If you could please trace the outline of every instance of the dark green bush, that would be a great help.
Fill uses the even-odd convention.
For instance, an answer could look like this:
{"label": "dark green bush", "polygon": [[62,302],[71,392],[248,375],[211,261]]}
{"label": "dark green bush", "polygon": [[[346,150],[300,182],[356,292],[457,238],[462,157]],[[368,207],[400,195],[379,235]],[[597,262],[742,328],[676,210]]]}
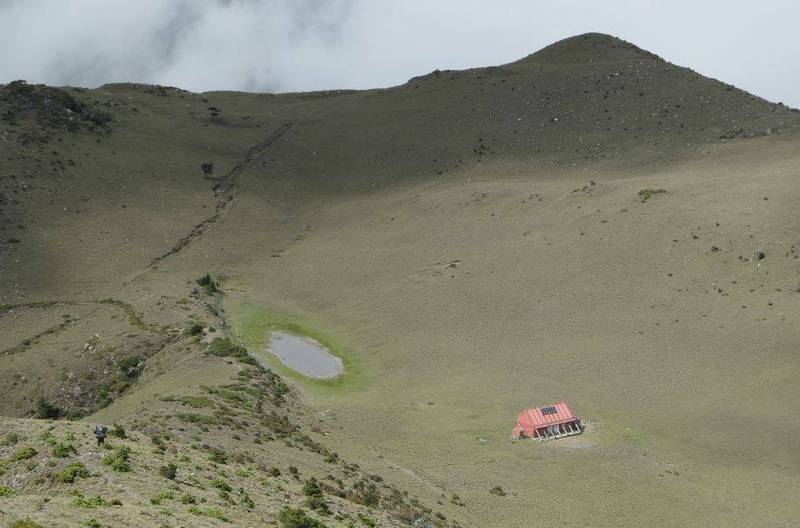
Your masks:
{"label": "dark green bush", "polygon": [[176,464],[172,463],[168,463],[167,465],[164,465],[159,468],[159,474],[163,477],[169,480],[175,480],[177,473],[177,468]]}
{"label": "dark green bush", "polygon": [[23,520],[17,520],[9,524],[10,528],[43,528],[43,526],[28,518]]}
{"label": "dark green bush", "polygon": [[229,522],[229,519],[225,516],[223,511],[219,508],[213,508],[201,509],[194,506],[188,507],[188,512],[194,515],[204,516],[220,520],[224,522]]}
{"label": "dark green bush", "polygon": [[186,504],[196,504],[197,500],[195,497],[189,494],[186,494],[181,497],[181,503]]}
{"label": "dark green bush", "polygon": [[129,459],[131,451],[127,446],[121,446],[116,448],[110,453],[103,457],[102,462],[103,464],[108,466],[113,470],[119,472],[128,472],[132,470],[129,463]]}
{"label": "dark green bush", "polygon": [[39,398],[41,399],[37,400],[35,411],[35,417],[41,419],[58,419],[62,414],[61,409],[54,405],[49,402],[43,398]]}
{"label": "dark green bush", "polygon": [[7,486],[0,485],[0,498],[14,497],[17,493],[15,489]]}
{"label": "dark green bush", "polygon": [[23,80],[19,80],[0,87],[0,118],[12,124],[17,124],[19,119],[34,118],[41,126],[54,129],[65,129],[69,131],[105,129],[113,119],[108,113],[92,108],[84,102],[79,100],[63,89],[50,87],[43,85],[30,85]]}
{"label": "dark green bush", "polygon": [[196,280],[196,283],[203,288],[207,295],[212,295],[219,292],[216,282],[211,278],[210,274],[207,274]]}
{"label": "dark green bush", "polygon": [[215,338],[211,343],[207,351],[213,355],[221,357],[233,357],[245,364],[257,364],[257,362],[250,356],[245,348],[232,342],[230,338],[224,337],[226,338]]}
{"label": "dark green bush", "polygon": [[376,522],[372,519],[366,516],[361,513],[358,513],[358,517],[361,522],[367,527],[369,528],[373,528],[377,526]]}
{"label": "dark green bush", "polygon": [[127,438],[126,431],[122,425],[114,423],[111,429],[108,434],[112,437],[123,439]]}
{"label": "dark green bush", "polygon": [[646,188],[648,189],[643,189],[638,192],[641,202],[645,202],[653,196],[657,194],[662,194],[668,192],[664,189],[656,189]]}
{"label": "dark green bush", "polygon": [[189,335],[194,336],[202,334],[204,329],[202,325],[196,322],[194,322],[190,324],[191,325],[187,328],[186,333]]}
{"label": "dark green bush", "polygon": [[129,379],[137,378],[141,372],[144,366],[142,357],[137,355],[138,356],[130,356],[120,360],[117,366],[122,375]]}
{"label": "dark green bush", "polygon": [[255,503],[243,487],[239,489],[240,500],[240,504],[244,507],[249,510],[253,510],[255,507]]}
{"label": "dark green bush", "polygon": [[68,483],[73,483],[80,478],[86,478],[91,475],[81,462],[74,462],[69,464],[61,471],[53,474],[52,479],[57,482]]}
{"label": "dark green bush", "polygon": [[353,487],[355,491],[354,495],[351,497],[354,502],[357,502],[367,506],[374,506],[378,504],[380,497],[379,493],[374,483],[362,479],[355,483]]}
{"label": "dark green bush", "polygon": [[210,458],[212,462],[219,464],[227,464],[227,457],[226,453],[222,450],[218,448],[214,448],[211,452]]}
{"label": "dark green bush", "polygon": [[14,432],[10,432],[5,435],[0,443],[0,445],[6,446],[10,446],[14,445],[18,442],[20,438],[18,434]]}
{"label": "dark green bush", "polygon": [[279,520],[283,528],[326,528],[325,525],[316,519],[310,517],[301,509],[296,509],[288,507],[284,507],[279,514]]}
{"label": "dark green bush", "polygon": [[52,456],[60,458],[65,458],[76,452],[75,448],[70,444],[58,443],[52,448]]}
{"label": "dark green bush", "polygon": [[19,461],[28,459],[34,457],[37,453],[36,449],[31,447],[27,446],[19,449],[14,452],[11,456],[11,461]]}
{"label": "dark green bush", "polygon": [[329,509],[327,504],[326,504],[322,490],[317,480],[313,477],[304,483],[303,492],[306,497],[306,504],[310,509],[315,510],[324,514],[329,514]]}
{"label": "dark green bush", "polygon": [[216,479],[211,482],[211,486],[225,492],[231,492],[232,490],[231,486],[228,483],[221,479]]}

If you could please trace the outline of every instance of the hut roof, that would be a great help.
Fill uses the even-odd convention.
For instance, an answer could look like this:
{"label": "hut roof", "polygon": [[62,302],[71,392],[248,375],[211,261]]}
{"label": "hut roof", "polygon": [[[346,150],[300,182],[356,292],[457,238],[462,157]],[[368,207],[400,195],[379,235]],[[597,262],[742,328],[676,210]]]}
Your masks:
{"label": "hut roof", "polygon": [[566,402],[560,401],[559,402],[541,407],[534,407],[528,408],[521,412],[517,419],[517,425],[527,431],[541,427],[571,422],[577,419],[573,414]]}

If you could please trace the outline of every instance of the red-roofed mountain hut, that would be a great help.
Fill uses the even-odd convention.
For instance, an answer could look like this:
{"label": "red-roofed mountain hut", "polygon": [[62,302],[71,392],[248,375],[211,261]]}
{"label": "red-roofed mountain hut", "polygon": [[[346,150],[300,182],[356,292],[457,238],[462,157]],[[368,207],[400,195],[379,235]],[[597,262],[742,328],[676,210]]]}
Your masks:
{"label": "red-roofed mountain hut", "polygon": [[517,439],[528,438],[551,439],[580,434],[582,430],[580,418],[574,416],[566,402],[561,401],[554,404],[541,407],[532,407],[524,410],[518,416],[516,425],[512,431],[512,438]]}

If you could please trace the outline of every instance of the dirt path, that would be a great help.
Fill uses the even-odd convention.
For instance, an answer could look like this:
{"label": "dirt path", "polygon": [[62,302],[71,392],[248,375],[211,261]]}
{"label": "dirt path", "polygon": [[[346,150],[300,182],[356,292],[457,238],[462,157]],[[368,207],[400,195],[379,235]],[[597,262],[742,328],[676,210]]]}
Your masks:
{"label": "dirt path", "polygon": [[238,187],[238,181],[242,172],[263,156],[273,144],[283,136],[292,125],[288,123],[279,127],[266,139],[250,148],[245,157],[229,172],[218,179],[214,189],[216,204],[214,214],[196,225],[192,229],[188,234],[180,238],[170,250],[153,259],[149,265],[148,269],[138,274],[133,278],[141,276],[157,266],[162,262],[179,253],[207,231],[211,226],[221,220],[229,208],[233,205]]}
{"label": "dirt path", "polygon": [[[47,308],[58,305],[75,306],[91,304],[112,306],[120,310],[125,314],[130,325],[137,328],[155,333],[163,333],[161,329],[154,325],[147,325],[140,314],[127,302],[112,298],[95,300],[58,300],[37,302],[0,305],[0,317],[3,313],[18,309]],[[75,324],[77,320],[69,319],[46,329],[39,333],[24,340],[20,343],[0,352],[0,356],[6,356],[26,351],[38,342],[41,338],[58,333]]]}

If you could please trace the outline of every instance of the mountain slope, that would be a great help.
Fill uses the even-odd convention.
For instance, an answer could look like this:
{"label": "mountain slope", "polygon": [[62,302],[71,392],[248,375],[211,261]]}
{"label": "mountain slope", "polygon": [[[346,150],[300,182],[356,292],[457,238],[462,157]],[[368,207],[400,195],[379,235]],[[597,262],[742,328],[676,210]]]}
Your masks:
{"label": "mountain slope", "polygon": [[[0,88],[0,267],[0,386],[12,394],[0,404],[0,433],[16,432],[21,439],[1,452],[9,469],[0,480],[14,492],[0,519],[63,517],[64,527],[89,520],[67,494],[73,488],[88,496],[109,485],[123,503],[90,512],[103,525],[226,524],[174,499],[149,503],[168,482],[157,474],[161,464],[177,463],[180,490],[206,499],[199,511],[217,509],[235,525],[276,522],[282,505],[308,508],[301,487],[313,475],[338,516],[311,514],[329,526],[370,525],[359,514],[384,525],[550,526],[696,526],[784,526],[797,514],[791,494],[800,484],[796,453],[800,416],[785,404],[797,400],[800,285],[796,250],[800,113],[676,66],[615,37],[589,33],[561,41],[514,63],[489,68],[431,73],[390,89],[293,94],[193,93],[165,87],[114,84],[94,90],[10,85]],[[348,372],[337,382],[316,382],[292,372],[265,351],[268,332],[278,324],[321,337],[345,357]],[[566,398],[588,425],[585,435],[550,444],[507,441],[518,409]],[[131,476],[112,473],[89,444],[92,422],[121,423],[131,432],[136,470]],[[67,486],[48,475],[62,468],[41,432],[52,426],[57,442],[69,441],[95,477]],[[247,347],[248,354],[216,355],[210,342],[225,335]],[[293,389],[277,400],[259,390],[282,379]],[[29,463],[9,460],[19,443],[38,450]],[[53,424],[26,418],[37,414],[86,420]],[[165,453],[148,445],[150,435],[166,436]],[[235,456],[225,465],[210,459],[216,448]],[[211,483],[219,477],[233,487],[226,498]],[[365,500],[370,481],[378,494],[376,505]],[[301,477],[285,477],[292,465]],[[284,476],[269,476],[273,464]]]}

